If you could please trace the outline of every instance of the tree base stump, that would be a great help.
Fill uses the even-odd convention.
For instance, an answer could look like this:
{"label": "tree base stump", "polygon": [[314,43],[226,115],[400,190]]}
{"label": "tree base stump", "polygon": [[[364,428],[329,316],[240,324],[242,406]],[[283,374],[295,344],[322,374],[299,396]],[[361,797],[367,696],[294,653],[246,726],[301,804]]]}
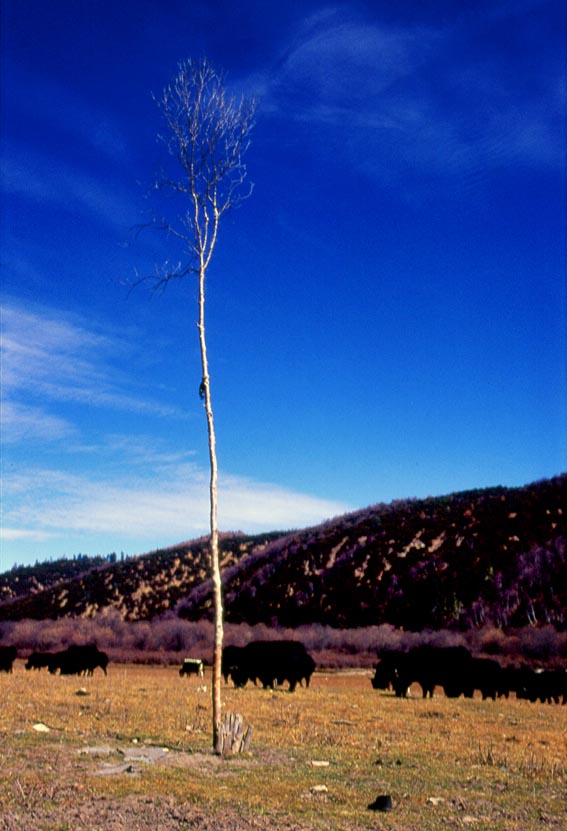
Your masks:
{"label": "tree base stump", "polygon": [[226,713],[223,721],[219,727],[215,751],[225,757],[245,752],[248,748],[251,741],[253,729],[251,725],[246,726],[243,719],[242,715],[238,713]]}

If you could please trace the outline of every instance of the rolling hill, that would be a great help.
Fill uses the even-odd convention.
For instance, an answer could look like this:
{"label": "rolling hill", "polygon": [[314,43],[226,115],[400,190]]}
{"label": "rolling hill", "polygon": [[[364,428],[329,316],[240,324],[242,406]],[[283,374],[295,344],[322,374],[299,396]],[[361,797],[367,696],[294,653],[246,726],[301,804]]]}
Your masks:
{"label": "rolling hill", "polygon": [[[567,562],[566,548],[567,474],[518,488],[497,487],[371,506],[314,527],[282,535],[278,532],[263,535],[225,534],[222,540],[226,622],[288,626],[316,623],[345,628],[389,623],[407,630],[474,628],[490,622],[500,627],[551,624],[563,632],[567,626]],[[71,616],[92,617],[107,608],[117,609],[125,620],[149,620],[168,612],[190,620],[210,619],[212,612],[206,538],[119,562],[99,564],[68,576],[59,560],[52,583],[45,574],[37,586],[19,569],[0,576],[0,621]]]}

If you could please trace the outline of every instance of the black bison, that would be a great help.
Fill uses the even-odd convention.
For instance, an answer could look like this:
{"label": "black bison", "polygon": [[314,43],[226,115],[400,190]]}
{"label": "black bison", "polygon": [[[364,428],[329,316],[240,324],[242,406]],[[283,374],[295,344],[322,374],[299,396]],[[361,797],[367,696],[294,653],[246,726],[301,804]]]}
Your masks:
{"label": "black bison", "polygon": [[49,663],[52,658],[54,653],[50,652],[32,652],[29,657],[25,665],[25,670],[39,670],[49,667]]}
{"label": "black bison", "polygon": [[554,670],[548,669],[534,669],[527,667],[522,667],[517,669],[515,677],[515,689],[517,697],[534,703],[538,701],[542,703],[567,703],[567,671],[558,669]]}
{"label": "black bison", "polygon": [[62,675],[93,675],[95,668],[100,667],[106,676],[109,659],[107,654],[101,651],[94,645],[72,645],[65,650],[54,653],[49,660],[48,667],[50,673],[55,675],[58,671]]}
{"label": "black bison", "polygon": [[299,641],[287,641],[253,641],[243,648],[228,646],[223,651],[222,671],[226,681],[230,676],[237,687],[244,687],[248,681],[260,682],[265,689],[288,682],[290,693],[296,689],[297,684],[304,682],[308,688],[316,663]]}
{"label": "black bison", "polygon": [[483,658],[472,658],[467,662],[462,663],[459,673],[454,673],[443,685],[445,694],[449,697],[457,697],[461,695],[472,699],[476,690],[480,691],[483,700],[490,698],[494,700],[502,695],[506,694],[505,675],[501,666],[496,660]]}
{"label": "black bison", "polygon": [[199,677],[203,677],[204,673],[203,661],[200,659],[195,659],[185,658],[179,672],[180,677],[193,675],[197,675]]}
{"label": "black bison", "polygon": [[467,674],[472,657],[469,651],[464,647],[440,647],[425,645],[411,649],[407,652],[394,651],[385,653],[376,667],[372,685],[376,689],[393,689],[397,697],[405,697],[411,684],[417,682],[421,686],[423,698],[432,697],[436,686],[452,689],[458,679]]}
{"label": "black bison", "polygon": [[221,669],[222,674],[226,684],[231,677],[235,686],[244,686],[247,681],[247,676],[241,684],[243,673],[241,673],[240,668],[243,663],[244,659],[242,655],[244,647],[230,645],[223,647]]}
{"label": "black bison", "polygon": [[501,697],[509,698],[511,692],[515,692],[517,687],[518,667],[511,665],[502,667],[501,674],[500,688],[498,696]]}
{"label": "black bison", "polygon": [[13,669],[13,664],[17,656],[17,649],[13,646],[0,646],[0,672],[12,673]]}
{"label": "black bison", "polygon": [[378,663],[371,684],[376,689],[393,689],[397,697],[405,697],[411,683],[416,682],[421,685],[424,698],[428,696],[432,697],[435,686],[442,686],[447,697],[456,698],[462,695],[471,699],[478,690],[484,699],[508,698],[511,692],[515,692],[517,698],[544,703],[567,703],[567,670],[535,670],[529,666],[503,667],[494,659],[475,658],[463,647],[441,647],[423,646],[411,649],[407,652],[386,652]]}

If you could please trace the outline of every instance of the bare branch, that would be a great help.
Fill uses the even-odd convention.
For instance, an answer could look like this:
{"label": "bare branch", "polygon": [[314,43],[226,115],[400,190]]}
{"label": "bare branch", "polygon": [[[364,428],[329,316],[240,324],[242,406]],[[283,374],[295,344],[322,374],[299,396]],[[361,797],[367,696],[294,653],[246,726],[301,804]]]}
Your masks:
{"label": "bare branch", "polygon": [[[162,138],[170,155],[177,161],[180,179],[161,177],[156,183],[156,188],[189,197],[193,205],[192,213],[185,213],[183,237],[190,231],[194,244],[188,254],[209,262],[217,239],[218,220],[227,211],[247,198],[252,191],[251,186],[245,186],[247,172],[243,158],[249,146],[249,138],[254,123],[255,101],[242,98],[239,102],[226,96],[222,77],[204,60],[181,62],[175,80],[165,88],[158,103],[167,127],[167,138]],[[214,222],[217,228],[210,228]]]}

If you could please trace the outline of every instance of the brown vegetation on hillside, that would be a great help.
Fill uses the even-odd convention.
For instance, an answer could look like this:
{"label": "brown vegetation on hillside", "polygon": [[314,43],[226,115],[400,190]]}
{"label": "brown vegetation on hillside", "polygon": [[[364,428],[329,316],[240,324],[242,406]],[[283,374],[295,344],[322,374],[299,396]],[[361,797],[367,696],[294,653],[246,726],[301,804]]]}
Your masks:
{"label": "brown vegetation on hillside", "polygon": [[[272,621],[282,626],[319,623],[337,627],[377,625],[384,622],[411,630],[450,628],[467,629],[491,623],[499,627],[551,624],[564,630],[567,623],[567,566],[566,545],[567,475],[521,488],[496,488],[459,493],[445,497],[404,501],[375,506],[281,538],[242,559],[224,572],[226,621],[251,623]],[[210,613],[210,598],[207,584],[198,584],[176,609],[180,615],[195,621]]]}
{"label": "brown vegetation on hillside", "polygon": [[[100,558],[82,558],[45,563],[31,567],[16,567],[0,576],[0,620],[11,620],[74,617],[92,617],[106,609],[116,609],[124,620],[150,620],[171,610],[193,587],[209,577],[207,537],[117,562]],[[249,537],[239,533],[222,535],[224,568],[234,564],[237,560],[278,536],[279,532]]]}

